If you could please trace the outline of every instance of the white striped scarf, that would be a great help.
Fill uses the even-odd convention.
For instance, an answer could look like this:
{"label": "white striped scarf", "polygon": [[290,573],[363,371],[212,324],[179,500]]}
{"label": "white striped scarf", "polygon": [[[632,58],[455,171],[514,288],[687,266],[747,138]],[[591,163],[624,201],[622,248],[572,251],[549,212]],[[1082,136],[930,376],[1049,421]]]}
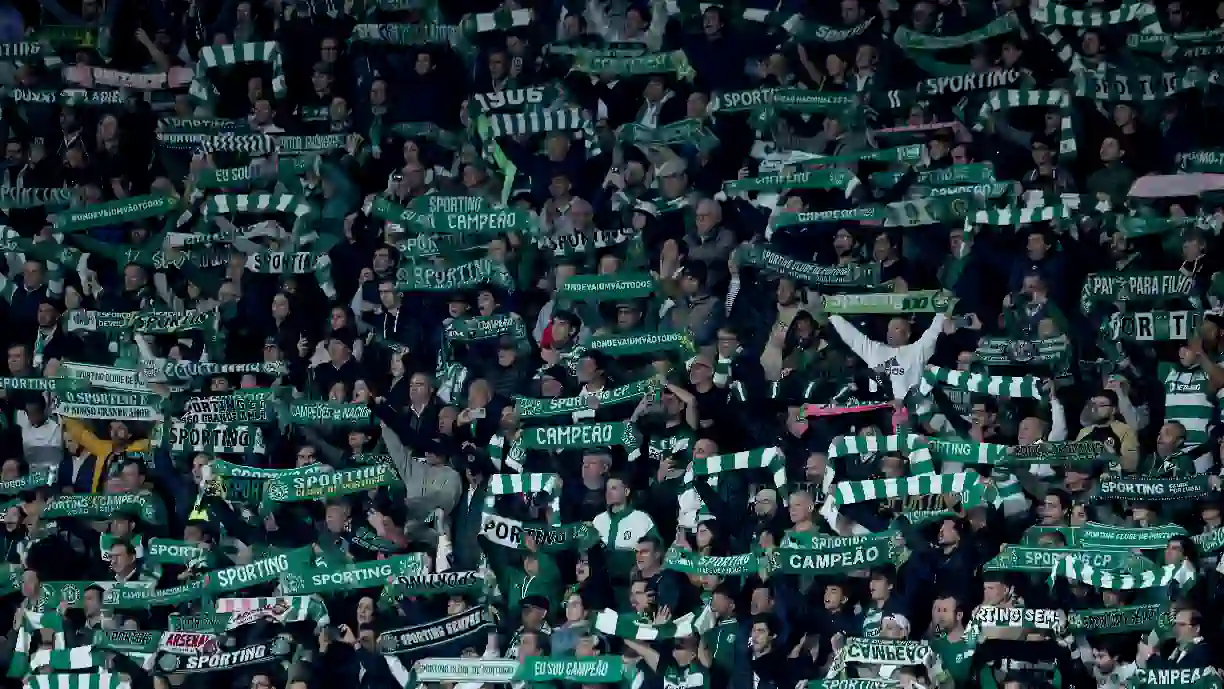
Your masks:
{"label": "white striped scarf", "polygon": [[545,109],[536,108],[520,113],[500,113],[485,116],[489,124],[488,133],[492,137],[528,135],[548,132],[577,131],[582,133],[586,144],[588,155],[593,156],[600,154],[600,148],[595,134],[594,123],[578,108],[567,108]]}
{"label": "white striped scarf", "polygon": [[255,156],[267,155],[276,150],[276,141],[272,136],[264,134],[246,134],[222,133],[201,138],[200,146],[204,153],[223,152],[235,152]]}
{"label": "white striped scarf", "polygon": [[62,650],[66,648],[66,641],[62,630],[63,626],[62,617],[56,612],[36,612],[23,609],[23,615],[22,624],[18,631],[10,664],[8,676],[13,677],[20,677],[29,673],[31,660],[30,650],[33,644],[35,634],[42,628],[52,629],[54,633],[52,649],[57,650]]}
{"label": "white striped scarf", "polygon": [[680,509],[679,523],[687,528],[696,528],[699,514],[704,506],[703,502],[693,485],[695,478],[705,476],[715,477],[720,473],[739,470],[768,469],[771,473],[771,478],[781,497],[785,499],[787,485],[785,458],[777,447],[771,447],[713,456],[702,459],[694,459],[686,470],[683,479],[684,488],[679,500]]}
{"label": "white striped scarf", "polygon": [[281,53],[278,43],[270,41],[214,46],[205,46],[200,49],[197,60],[195,77],[189,88],[190,95],[198,101],[207,103],[220,94],[211,83],[207,73],[211,68],[227,67],[246,62],[264,62],[270,65],[272,72],[272,90],[277,99],[283,98],[287,93],[287,83],[283,70]]}
{"label": "white striped scarf", "polygon": [[981,107],[974,125],[974,131],[984,131],[987,122],[996,112],[1012,108],[1036,106],[1041,107],[1058,107],[1061,111],[1061,121],[1059,135],[1058,154],[1068,157],[1073,157],[1078,149],[1071,119],[1071,96],[1066,90],[1015,90],[1005,89],[990,92]]}
{"label": "white striped scarf", "polygon": [[103,651],[96,651],[91,644],[67,649],[42,649],[34,653],[31,659],[31,670],[36,671],[43,668],[49,668],[54,671],[85,670],[101,666],[104,659]]}
{"label": "white striped scarf", "polygon": [[100,672],[87,674],[46,674],[32,675],[26,679],[26,689],[130,689],[130,684],[122,679],[122,675],[118,673]]}
{"label": "white striped scarf", "polygon": [[1083,28],[1100,28],[1134,21],[1139,23],[1139,32],[1147,34],[1164,34],[1155,8],[1144,2],[1133,2],[1113,10],[1085,9],[1077,9],[1045,0],[1036,0],[1030,9],[1030,16],[1034,22],[1048,26],[1067,26]]}
{"label": "white striped scarf", "polygon": [[500,10],[495,12],[478,13],[465,16],[458,26],[460,34],[466,37],[476,34],[530,26],[533,20],[533,13],[529,8],[509,11]]}
{"label": "white striped scarf", "polygon": [[[949,474],[930,474],[897,478],[864,480],[860,481],[845,481],[834,484],[826,500],[832,501],[834,506],[858,503],[875,500],[979,491],[985,489],[982,484],[983,478],[974,471]],[[998,505],[998,497],[987,491],[986,498]]]}
{"label": "white striped scarf", "polygon": [[1066,556],[1056,562],[1049,576],[1051,585],[1059,577],[1075,582],[1083,583],[1099,589],[1123,590],[1147,589],[1167,586],[1174,582],[1183,585],[1194,582],[1197,578],[1197,572],[1187,559],[1179,565],[1167,565],[1157,570],[1148,570],[1135,575],[1114,570],[1099,570],[1076,556]]}
{"label": "white striped scarf", "polygon": [[516,472],[522,472],[522,462],[525,457],[525,451],[518,440],[510,441],[500,432],[491,437],[487,448],[491,459],[498,470],[510,469]]}
{"label": "white striped scarf", "polygon": [[688,637],[701,634],[713,628],[715,621],[712,610],[707,605],[698,614],[688,613],[670,622],[659,625],[650,624],[637,619],[634,613],[622,613],[609,609],[605,609],[596,614],[593,626],[599,632],[616,636],[623,639],[630,639],[647,642]]}
{"label": "white striped scarf", "polygon": [[928,365],[923,374],[923,380],[919,387],[920,394],[929,394],[936,383],[968,391],[974,393],[985,394],[996,397],[1017,397],[1037,399],[1044,399],[1041,380],[1033,376],[993,376],[970,372],[965,372]]}
{"label": "white striped scarf", "polygon": [[485,529],[490,522],[498,522],[508,524],[513,532],[515,526],[520,532],[523,526],[522,522],[501,516],[496,512],[496,497],[503,495],[525,495],[543,492],[550,496],[550,525],[560,527],[560,499],[559,478],[556,474],[546,473],[526,473],[510,474],[502,473],[489,476],[487,493],[484,499],[481,530],[480,535],[490,541],[509,548],[518,548],[520,543],[497,540],[495,529]]}
{"label": "white striped scarf", "polygon": [[841,436],[834,439],[827,452],[830,461],[824,477],[823,492],[828,494],[835,479],[834,459],[850,455],[864,455],[876,453],[903,453],[909,464],[911,474],[917,475],[935,473],[933,458],[927,438],[914,434],[899,434],[886,436]]}

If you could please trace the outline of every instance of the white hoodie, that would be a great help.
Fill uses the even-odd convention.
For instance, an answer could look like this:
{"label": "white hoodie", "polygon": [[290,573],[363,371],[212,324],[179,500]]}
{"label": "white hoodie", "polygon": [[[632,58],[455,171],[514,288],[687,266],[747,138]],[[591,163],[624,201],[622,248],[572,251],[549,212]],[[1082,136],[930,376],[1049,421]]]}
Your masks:
{"label": "white hoodie", "polygon": [[872,370],[885,370],[891,381],[894,398],[899,401],[903,401],[909,390],[919,384],[926,363],[933,353],[946,319],[946,314],[937,314],[928,328],[916,342],[900,347],[893,347],[870,339],[840,315],[832,315],[829,320],[842,339]]}

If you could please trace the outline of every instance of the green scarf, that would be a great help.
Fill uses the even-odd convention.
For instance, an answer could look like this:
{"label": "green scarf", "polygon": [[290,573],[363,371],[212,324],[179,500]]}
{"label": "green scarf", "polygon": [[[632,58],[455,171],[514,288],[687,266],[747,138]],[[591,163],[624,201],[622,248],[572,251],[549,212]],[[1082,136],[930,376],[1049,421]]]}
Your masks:
{"label": "green scarf", "polygon": [[85,381],[76,378],[6,377],[0,377],[0,388],[7,390],[20,390],[61,393],[70,391],[86,389],[87,385]]}
{"label": "green scarf", "polygon": [[1146,631],[1172,626],[1172,613],[1167,605],[1154,604],[1070,611],[1068,615],[1068,631],[1075,634],[1116,634]]}
{"label": "green scarf", "polygon": [[619,273],[611,275],[576,275],[567,279],[555,293],[554,298],[557,302],[570,303],[583,301],[592,302],[620,302],[649,297],[658,292],[658,284],[650,274]]}
{"label": "green scarf", "polygon": [[336,423],[351,426],[358,426],[368,424],[371,418],[369,407],[365,404],[359,403],[347,403],[320,401],[296,401],[289,405],[289,421],[296,425],[307,425],[321,423]]}
{"label": "green scarf", "polygon": [[753,113],[750,121],[759,132],[769,128],[780,112],[792,112],[804,115],[833,113],[842,114],[858,106],[859,98],[854,94],[834,93],[795,88],[764,87],[756,89],[721,92],[714,96],[709,107],[709,112],[749,112]]}
{"label": "green scarf", "polygon": [[331,279],[331,259],[326,253],[314,252],[298,252],[262,250],[246,257],[246,269],[258,274],[287,275],[296,275],[313,273],[320,288],[329,299],[336,298],[336,290]]}
{"label": "green scarf", "polygon": [[1087,276],[1081,291],[1081,308],[1087,312],[1095,303],[1119,301],[1159,302],[1174,299],[1187,299],[1196,294],[1196,287],[1194,279],[1178,271],[1161,271],[1155,272],[1120,273],[1094,273]]}
{"label": "green scarf", "polygon": [[311,548],[305,547],[281,553],[246,564],[217,570],[204,574],[203,584],[211,595],[230,592],[258,585],[278,581],[281,575],[291,571],[304,571],[309,568],[313,559],[313,552]]}
{"label": "green scarf", "polygon": [[797,260],[758,245],[751,245],[738,248],[735,255],[742,266],[756,267],[791,279],[806,284],[825,286],[850,287],[868,287],[879,283],[879,263],[827,266]]}
{"label": "green scarf", "polygon": [[262,511],[269,512],[273,509],[275,503],[328,500],[343,496],[393,485],[401,481],[396,469],[380,464],[372,465],[326,473],[317,473],[306,476],[270,479],[265,487]]}
{"label": "green scarf", "polygon": [[839,28],[817,24],[799,14],[790,15],[761,9],[746,9],[743,13],[743,20],[761,23],[772,28],[778,28],[790,34],[793,40],[798,43],[841,43],[857,37],[865,33],[876,19],[875,15],[853,27]]}
{"label": "green scarf", "polygon": [[8,91],[6,95],[17,103],[28,103],[69,105],[77,107],[97,107],[118,106],[126,103],[126,96],[122,90],[87,90],[78,88],[54,89],[36,89],[16,88]]}
{"label": "green scarf", "polygon": [[1216,150],[1194,150],[1184,153],[1177,154],[1176,161],[1179,169],[1184,172],[1217,173],[1224,172],[1224,151]]}
{"label": "green scarf", "polygon": [[205,612],[194,615],[184,615],[177,613],[170,614],[168,618],[169,631],[174,632],[206,633],[213,634],[222,634],[230,629],[230,623],[233,617],[233,613],[221,613]]}
{"label": "green scarf", "polygon": [[56,471],[52,469],[42,471],[33,471],[26,475],[9,481],[0,481],[0,495],[9,496],[37,489],[42,487],[56,485]]}
{"label": "green scarf", "polygon": [[148,542],[145,554],[147,560],[156,564],[190,565],[208,561],[215,557],[215,553],[201,544],[162,538],[153,538]]}
{"label": "green scarf", "polygon": [[188,423],[176,421],[167,427],[167,423],[160,424],[155,427],[150,439],[155,445],[160,444],[173,453],[196,452],[214,453],[263,454],[267,453],[260,427],[223,423]]}
{"label": "green scarf", "polygon": [[96,311],[74,310],[65,315],[61,323],[65,332],[99,332],[112,333],[128,331],[150,334],[175,334],[194,331],[201,331],[215,333],[219,320],[218,313],[197,311],[175,312],[152,311],[115,313]]}
{"label": "green scarf", "polygon": [[1151,550],[1165,548],[1171,537],[1178,535],[1186,535],[1186,531],[1178,525],[1169,525],[1149,527],[1130,527],[1112,526],[1096,523],[1090,523],[1082,527],[1078,527],[1075,543],[1086,548],[1121,548]]}
{"label": "green scarf", "polygon": [[886,314],[909,313],[949,313],[957,300],[940,291],[913,291],[905,293],[850,294],[825,296],[823,303],[824,313],[835,314]]}
{"label": "green scarf", "polygon": [[54,227],[57,232],[74,232],[98,227],[120,225],[134,222],[147,218],[164,216],[174,211],[178,205],[178,200],[171,196],[155,195],[147,195],[97,204],[92,204],[84,208],[57,213]]}
{"label": "green scarf", "polygon": [[487,584],[479,571],[448,571],[440,573],[413,573],[393,576],[386,582],[378,602],[380,609],[391,609],[407,596],[421,596],[448,595],[483,590]]}
{"label": "green scarf", "polygon": [[923,56],[916,61],[928,73],[936,75],[919,81],[914,90],[890,90],[873,98],[871,102],[879,109],[908,110],[915,104],[931,97],[960,95],[967,99],[974,91],[1004,89],[1017,86],[1029,79],[1029,75],[1023,70],[995,68],[983,73],[971,73],[968,67],[959,65],[947,65],[931,58]]}
{"label": "green scarf", "polygon": [[630,227],[619,229],[599,229],[589,232],[579,232],[549,236],[540,236],[535,239],[536,245],[542,253],[555,258],[571,258],[579,256],[593,257],[595,252],[631,242],[630,255],[636,250],[641,254],[641,232]]}
{"label": "green scarf", "polygon": [[208,107],[220,93],[211,83],[208,72],[215,68],[227,68],[241,63],[262,62],[270,66],[272,74],[272,91],[277,100],[283,99],[287,92],[287,83],[283,70],[280,47],[275,41],[243,43],[218,46],[206,45],[200,49],[195,67],[195,77],[189,88],[190,96]]}
{"label": "green scarf", "polygon": [[608,447],[616,445],[625,449],[630,456],[629,461],[635,460],[639,454],[642,437],[634,424],[626,422],[601,422],[589,424],[529,428],[522,431],[518,441],[524,449],[549,450],[571,450]]}
{"label": "green scarf", "polygon": [[541,233],[536,216],[526,211],[506,208],[467,213],[433,213],[431,219],[432,231],[436,233],[482,236],[492,236],[513,232],[521,235],[534,236]]}
{"label": "green scarf", "polygon": [[423,564],[420,555],[412,554],[383,559],[360,562],[338,567],[307,568],[302,570],[291,569],[280,576],[280,591],[286,595],[299,595],[318,594],[329,595],[342,594],[364,588],[382,588],[394,577],[406,574],[419,574]]}
{"label": "green scarf", "polygon": [[596,657],[580,658],[528,658],[521,661],[513,676],[514,680],[528,683],[561,682],[588,684],[614,684],[621,681],[625,665],[621,656],[600,656]]}
{"label": "green scarf", "polygon": [[356,42],[402,46],[415,46],[431,44],[452,45],[460,34],[458,26],[435,23],[409,24],[367,24],[356,24],[349,39],[350,45]]}
{"label": "green scarf", "polygon": [[896,565],[905,552],[905,547],[898,547],[891,539],[883,543],[874,543],[863,546],[853,546],[841,549],[826,549],[819,551],[781,548],[768,554],[770,571],[787,574],[810,575],[831,575],[842,574],[858,570],[871,569],[889,564]]}
{"label": "green scarf", "polygon": [[165,508],[154,495],[120,494],[75,494],[56,496],[47,503],[41,516],[47,520],[70,518],[103,520],[121,512],[137,511],[140,521],[150,525],[161,525],[165,523]]}
{"label": "green scarf", "polygon": [[552,83],[539,86],[533,86],[474,94],[469,98],[467,109],[470,118],[474,120],[483,114],[495,111],[521,111],[526,108],[535,107],[548,107],[566,99],[564,85],[560,83]]}
{"label": "green scarf", "polygon": [[514,291],[514,280],[505,266],[490,259],[484,258],[451,268],[439,269],[423,265],[401,265],[396,272],[396,290],[403,292],[423,291],[428,292],[454,292],[472,288],[484,284],[492,284],[509,291]]}
{"label": "green scarf", "polygon": [[601,407],[636,401],[646,394],[652,394],[657,390],[653,380],[649,379],[631,383],[612,389],[606,389],[592,395],[563,398],[532,398],[515,396],[515,410],[520,417],[525,419],[550,417],[570,414],[591,409],[586,400],[589,396],[598,397]]}
{"label": "green scarf", "polygon": [[443,335],[448,344],[456,342],[472,342],[509,335],[519,342],[524,342],[527,338],[526,325],[517,313],[510,313],[452,319],[450,323],[445,324]]}
{"label": "green scarf", "polygon": [[1182,342],[1189,340],[1197,331],[1203,315],[1200,311],[1148,311],[1146,312],[1113,313],[1101,324],[1100,331],[1103,336],[1114,341],[1124,340],[1136,342],[1171,341]]}
{"label": "green scarf", "polygon": [[1198,89],[1206,91],[1207,87],[1224,84],[1219,70],[1204,71],[1195,67],[1181,72],[1166,72],[1159,74],[1148,74],[1121,70],[1106,64],[1104,71],[1081,71],[1075,75],[1074,95],[1107,102],[1161,102],[1183,92]]}
{"label": "green scarf", "polygon": [[1114,500],[1169,501],[1176,500],[1195,500],[1206,496],[1211,490],[1207,475],[1188,478],[1170,479],[1132,478],[1118,479],[1112,478],[1100,481],[1092,497],[1097,501]]}
{"label": "green scarf", "polygon": [[1136,556],[1128,550],[1120,549],[1096,549],[1086,550],[1070,547],[1034,547],[1005,545],[998,555],[983,565],[983,571],[1001,571],[1035,573],[1049,573],[1054,565],[1064,556],[1077,556],[1095,568],[1121,570],[1131,566]]}
{"label": "green scarf", "polygon": [[1204,667],[1160,669],[1137,668],[1127,683],[1129,687],[1134,686],[1138,689],[1171,689],[1175,687],[1182,689],[1220,689],[1222,684],[1219,672],[1213,665]]}
{"label": "green scarf", "polygon": [[620,127],[616,132],[617,140],[624,144],[643,147],[648,149],[661,146],[690,146],[701,153],[712,150],[719,145],[719,139],[704,121],[694,118],[688,118],[674,123],[657,127],[651,127],[631,122]]}
{"label": "green scarf", "polygon": [[40,207],[46,206],[56,208],[68,205],[73,200],[76,190],[64,188],[14,188],[5,186],[0,188],[0,209],[20,209]]}
{"label": "green scarf", "polygon": [[1008,34],[1022,28],[1019,19],[1014,12],[1009,12],[981,27],[965,33],[949,36],[932,36],[920,33],[905,26],[898,27],[893,40],[919,68],[938,77],[969,74],[970,70],[968,66],[948,65],[933,58],[929,53],[945,50],[961,48],[985,42],[992,38]]}
{"label": "green scarf", "polygon": [[742,576],[756,574],[760,569],[762,561],[769,562],[751,553],[740,555],[716,557],[698,554],[679,547],[671,547],[665,555],[662,568],[687,574],[716,575],[721,577]]}
{"label": "green scarf", "polygon": [[200,600],[207,594],[206,582],[195,580],[171,588],[157,589],[152,586],[142,586],[131,584],[117,584],[106,589],[103,596],[103,605],[109,609],[139,610],[162,606],[175,606]]}
{"label": "green scarf", "polygon": [[477,638],[483,639],[488,636],[486,632],[496,624],[496,617],[491,608],[485,605],[470,608],[463,612],[430,622],[405,628],[388,630],[381,633],[378,638],[378,651],[384,655],[395,655],[403,653],[417,653],[444,642],[448,643],[455,642],[465,645],[469,641],[473,646]]}
{"label": "green scarf", "polygon": [[684,52],[679,50],[670,52],[649,54],[632,57],[607,57],[588,52],[575,51],[571,70],[594,75],[612,74],[619,78],[664,74],[673,74],[679,79],[688,80],[695,76],[695,71],[691,66]]}
{"label": "green scarf", "polygon": [[588,342],[587,349],[600,351],[612,357],[641,356],[663,351],[689,356],[696,352],[690,333],[682,332],[644,333],[632,333],[597,337]]}
{"label": "green scarf", "polygon": [[[957,164],[947,168],[916,172],[915,184],[931,186],[950,186],[970,184],[974,185],[992,183],[996,182],[992,165],[988,163]],[[883,188],[892,188],[908,173],[883,171],[872,173],[869,179],[873,185]]]}
{"label": "green scarf", "polygon": [[1070,344],[1064,336],[1030,341],[991,337],[980,338],[975,355],[976,361],[987,366],[1044,366],[1057,373],[1066,370],[1070,362]]}

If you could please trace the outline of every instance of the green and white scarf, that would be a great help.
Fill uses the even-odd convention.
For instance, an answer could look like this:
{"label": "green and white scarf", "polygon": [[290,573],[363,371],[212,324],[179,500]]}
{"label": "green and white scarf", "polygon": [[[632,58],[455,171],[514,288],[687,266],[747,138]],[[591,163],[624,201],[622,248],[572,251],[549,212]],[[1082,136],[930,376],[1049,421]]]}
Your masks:
{"label": "green and white scarf", "polygon": [[320,401],[295,401],[289,405],[289,422],[298,425],[306,425],[320,423],[330,423],[357,426],[368,424],[372,418],[368,405],[359,403],[347,403]]}
{"label": "green and white scarf", "polygon": [[395,469],[382,463],[350,469],[281,479],[271,479],[265,485],[263,511],[270,512],[276,503],[280,503],[323,500],[328,501],[335,498],[400,483],[400,477]]}
{"label": "green and white scarf", "polygon": [[1091,635],[1100,634],[1116,634],[1137,632],[1172,626],[1172,615],[1168,605],[1154,604],[1145,604],[1096,609],[1076,610],[1068,612],[1067,628],[1070,633]]}
{"label": "green and white scarf", "polygon": [[454,45],[460,35],[459,26],[434,23],[410,24],[382,24],[364,23],[355,25],[349,40],[350,44],[356,42],[402,46],[411,46],[432,44]]}
{"label": "green and white scarf", "polygon": [[140,371],[104,366],[64,361],[58,369],[58,373],[62,380],[84,381],[91,386],[107,390],[113,390],[129,392],[148,393],[152,392],[142,375]]}
{"label": "green and white scarf", "polygon": [[729,556],[708,556],[695,553],[679,547],[671,547],[665,555],[662,568],[687,574],[714,575],[725,577],[757,574],[761,565],[761,558],[752,553]]}
{"label": "green and white scarf", "polygon": [[33,471],[26,475],[9,481],[0,481],[0,495],[9,496],[47,486],[55,485],[56,479],[56,471],[52,469],[41,471]]}
{"label": "green and white scarf", "polygon": [[1053,584],[1057,578],[1061,577],[1073,582],[1084,583],[1095,588],[1115,590],[1129,590],[1165,587],[1174,582],[1183,585],[1194,582],[1198,574],[1188,560],[1178,565],[1167,565],[1155,571],[1145,571],[1138,574],[1130,574],[1107,570],[1099,570],[1084,562],[1077,556],[1066,556],[1059,561],[1049,575],[1049,581]]}
{"label": "green and white scarf", "polygon": [[568,258],[585,255],[589,256],[598,251],[621,245],[634,240],[640,240],[641,233],[633,228],[623,228],[621,229],[597,229],[591,232],[577,232],[552,236],[539,236],[535,240],[537,246],[544,254],[557,258]]}
{"label": "green and white scarf", "polygon": [[1100,330],[1102,335],[1111,340],[1124,340],[1136,342],[1187,341],[1196,333],[1203,314],[1198,311],[1146,311],[1146,312],[1112,313],[1102,324]]}
{"label": "green and white scarf", "polygon": [[620,78],[661,74],[674,74],[678,79],[688,80],[695,76],[695,71],[689,63],[687,56],[683,51],[678,50],[669,52],[654,53],[630,57],[610,57],[590,52],[576,51],[571,67],[572,71],[595,75],[613,74]]}
{"label": "green and white scarf", "polygon": [[246,269],[254,273],[284,275],[293,275],[313,273],[321,290],[330,299],[336,298],[336,290],[331,279],[331,258],[325,253],[274,251],[264,250],[247,256]]}
{"label": "green and white scarf", "polygon": [[45,520],[68,518],[89,519],[107,519],[123,511],[135,510],[141,521],[150,525],[160,525],[165,523],[165,509],[160,500],[151,494],[124,494],[84,494],[62,495],[53,498],[46,504],[42,515]]}
{"label": "green and white scarf", "polygon": [[1088,565],[1096,568],[1122,571],[1131,565],[1136,556],[1130,550],[1120,549],[1093,549],[1089,550],[1067,547],[1035,547],[1011,545],[1005,545],[998,555],[983,565],[983,571],[1001,571],[1035,573],[1049,573],[1064,556],[1076,556]]}
{"label": "green and white scarf", "polygon": [[272,72],[272,94],[279,100],[285,97],[287,90],[287,82],[284,74],[279,44],[272,41],[214,46],[205,46],[200,49],[195,67],[195,77],[188,90],[194,99],[207,105],[220,95],[219,91],[213,86],[208,74],[210,69],[231,67],[240,63],[263,62],[270,65]]}
{"label": "green and white scarf", "polygon": [[792,279],[805,284],[824,286],[846,286],[865,287],[877,285],[879,281],[879,264],[825,266],[797,260],[761,246],[752,245],[737,249],[736,256],[742,266],[754,267]]}
{"label": "green and white scarf", "polygon": [[241,364],[220,363],[205,361],[183,361],[159,358],[143,362],[141,374],[145,380],[154,381],[181,380],[219,375],[252,373],[273,376],[285,375],[289,369],[285,361],[265,362],[256,362]]}
{"label": "green and white scarf", "polygon": [[871,17],[857,25],[845,28],[839,28],[817,24],[799,14],[787,15],[779,12],[751,8],[743,10],[743,20],[759,23],[785,31],[798,43],[839,43],[853,39],[865,33],[877,18]]}
{"label": "green and white scarf", "polygon": [[587,350],[600,351],[612,357],[637,356],[647,355],[663,351],[689,356],[696,352],[690,333],[681,332],[645,333],[633,333],[621,335],[611,335],[594,338],[587,343]]}
{"label": "green and white scarf", "polygon": [[996,112],[1017,107],[1058,107],[1062,112],[1058,148],[1057,152],[1064,160],[1075,156],[1077,149],[1076,140],[1071,118],[1071,94],[1064,90],[998,90],[990,93],[982,105],[974,129],[979,132],[985,129],[986,123]]}
{"label": "green and white scarf", "polygon": [[1159,271],[1155,272],[1121,273],[1094,273],[1087,276],[1081,291],[1080,303],[1083,310],[1088,311],[1095,303],[1120,301],[1125,302],[1158,302],[1174,299],[1188,299],[1196,295],[1196,286],[1194,278],[1179,271]]}
{"label": "green and white scarf", "polygon": [[86,674],[61,673],[45,674],[38,674],[27,677],[25,686],[29,689],[131,689],[131,684],[123,679],[124,674],[100,671]]}
{"label": "green and white scarf", "polygon": [[49,206],[55,207],[68,205],[73,199],[76,193],[74,189],[62,188],[16,188],[3,185],[0,189],[0,209],[19,209]]}
{"label": "green and white scarf", "polygon": [[266,448],[261,430],[256,426],[231,424],[193,423],[176,421],[170,424],[162,423],[155,427],[151,439],[155,445],[159,444],[174,453],[195,452],[215,453],[266,454]]}
{"label": "green and white scarf", "polygon": [[1037,340],[1015,340],[1006,338],[986,337],[980,339],[974,354],[976,362],[988,366],[1044,366],[1056,373],[1064,371],[1068,365],[1071,346],[1067,338],[1062,336]]}
{"label": "green and white scarf", "polygon": [[472,342],[509,335],[519,342],[525,341],[527,337],[527,328],[520,315],[516,313],[509,313],[453,319],[444,326],[443,336],[446,343],[463,342]]}
{"label": "green and white scarf", "polygon": [[[852,455],[864,456],[882,454],[904,454],[909,465],[909,473],[914,475],[935,473],[935,466],[933,462],[932,443],[938,442],[913,434],[882,436],[840,436],[834,439],[827,451],[829,461]],[[832,462],[824,477],[823,491],[827,494],[836,476]]]}
{"label": "green and white scarf", "polygon": [[610,275],[576,275],[567,279],[555,294],[554,299],[562,303],[587,302],[620,302],[649,297],[658,292],[658,283],[650,274],[618,273]]}
{"label": "green and white scarf", "polygon": [[723,472],[745,470],[765,470],[769,472],[773,484],[783,501],[789,493],[789,485],[787,481],[785,458],[777,447],[769,447],[727,454],[715,455],[699,459],[694,458],[686,469],[682,479],[682,490],[679,500],[679,524],[687,528],[696,528],[700,514],[706,508],[694,485],[694,481],[700,477],[709,477],[711,485],[717,485],[717,476]]}
{"label": "green and white scarf", "polygon": [[523,419],[542,418],[592,411],[586,401],[588,397],[597,397],[602,407],[638,401],[645,394],[654,394],[656,386],[653,380],[649,379],[626,384],[620,387],[568,398],[530,398],[519,396],[514,397],[516,413]]}
{"label": "green and white scarf", "polygon": [[630,639],[649,642],[681,638],[700,634],[714,627],[715,621],[713,614],[707,606],[701,610],[699,614],[688,613],[668,623],[656,625],[647,623],[638,618],[635,613],[620,613],[610,609],[605,609],[597,613],[594,617],[592,625],[597,631],[624,639]]}
{"label": "green and white scarf", "polygon": [[499,234],[512,233],[529,236],[540,235],[539,219],[531,212],[510,208],[504,208],[465,213],[433,213],[431,219],[432,231],[436,233],[472,236],[494,236]]}
{"label": "green and white scarf", "polygon": [[[278,581],[282,574],[292,571],[305,571],[313,560],[313,550],[307,547],[283,552],[245,564],[212,571],[204,574],[202,581],[204,585],[211,594],[217,594],[235,591],[256,585]],[[219,605],[217,612],[235,612],[236,610],[221,610]],[[272,599],[274,605],[277,599]]]}
{"label": "green and white scarf", "polygon": [[92,204],[83,208],[61,212],[56,215],[54,226],[56,232],[73,232],[105,226],[121,225],[149,218],[167,215],[176,209],[178,202],[174,197],[161,195],[147,195],[97,204]]}
{"label": "green and white scarf", "polygon": [[994,504],[999,501],[997,489],[992,485],[985,483],[983,477],[975,472],[961,472],[950,474],[931,474],[898,478],[838,482],[833,484],[827,498],[836,506],[886,499],[936,495],[952,493],[963,495],[962,505],[966,507],[984,504]]}
{"label": "green and white scarf", "polygon": [[1141,478],[1111,478],[1103,480],[1099,483],[1093,496],[1093,500],[1131,500],[1150,501],[1197,500],[1212,492],[1209,482],[1209,476],[1203,475],[1189,478],[1167,479]]}
{"label": "green and white scarf", "polygon": [[150,334],[174,334],[195,331],[215,332],[218,322],[218,313],[196,311],[174,312],[152,311],[116,313],[84,310],[75,310],[68,313],[62,321],[62,326],[65,332],[113,332],[132,331]]}
{"label": "green and white scarf", "polygon": [[920,33],[905,26],[898,27],[893,39],[899,48],[924,71],[940,77],[970,74],[968,66],[946,65],[928,54],[943,50],[955,49],[982,43],[992,38],[1008,34],[1021,28],[1020,21],[1014,12],[1009,12],[979,28],[961,34],[948,36],[933,36]]}
{"label": "green and white scarf", "polygon": [[887,314],[910,313],[947,313],[956,304],[956,299],[941,291],[931,290],[900,293],[851,294],[828,295],[824,298],[822,307],[826,314]]}
{"label": "green and white scarf", "polygon": [[622,447],[627,451],[629,461],[635,461],[640,455],[641,435],[634,424],[630,422],[601,422],[599,423],[529,428],[523,430],[517,442],[525,449],[548,450],[571,450],[609,447],[614,445]]}
{"label": "green and white scarf", "polygon": [[971,393],[984,394],[996,397],[1022,397],[1036,399],[1044,399],[1041,380],[1032,376],[991,376],[970,372],[965,372],[928,365],[923,374],[923,380],[920,386],[920,394],[929,394],[932,387],[937,384],[964,390]]}
{"label": "green and white scarf", "polygon": [[395,290],[403,292],[453,292],[468,289],[484,284],[491,284],[508,291],[514,291],[514,280],[504,265],[487,258],[483,258],[451,268],[440,269],[425,265],[408,264],[402,265],[397,269]]}

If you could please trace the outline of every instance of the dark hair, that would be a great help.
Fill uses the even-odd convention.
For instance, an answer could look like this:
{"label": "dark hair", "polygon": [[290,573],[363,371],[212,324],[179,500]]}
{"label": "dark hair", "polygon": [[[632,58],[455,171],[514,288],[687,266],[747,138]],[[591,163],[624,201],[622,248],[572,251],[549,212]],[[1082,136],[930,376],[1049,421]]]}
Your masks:
{"label": "dark hair", "polygon": [[132,543],[126,539],[120,539],[115,541],[111,544],[111,548],[118,546],[122,548],[130,555],[135,555],[136,551]]}
{"label": "dark hair", "polygon": [[752,626],[759,624],[765,625],[771,634],[777,635],[779,631],[779,625],[777,619],[774,615],[767,613],[754,615],[752,618]]}
{"label": "dark hair", "polygon": [[962,622],[966,607],[965,602],[953,592],[945,592],[937,597],[937,600],[948,600],[952,602],[954,613],[959,613],[962,617]]}
{"label": "dark hair", "polygon": [[1072,504],[1072,499],[1070,494],[1063,489],[1055,488],[1047,492],[1047,497],[1054,497],[1059,500],[1060,506],[1063,510],[1069,510]]}

